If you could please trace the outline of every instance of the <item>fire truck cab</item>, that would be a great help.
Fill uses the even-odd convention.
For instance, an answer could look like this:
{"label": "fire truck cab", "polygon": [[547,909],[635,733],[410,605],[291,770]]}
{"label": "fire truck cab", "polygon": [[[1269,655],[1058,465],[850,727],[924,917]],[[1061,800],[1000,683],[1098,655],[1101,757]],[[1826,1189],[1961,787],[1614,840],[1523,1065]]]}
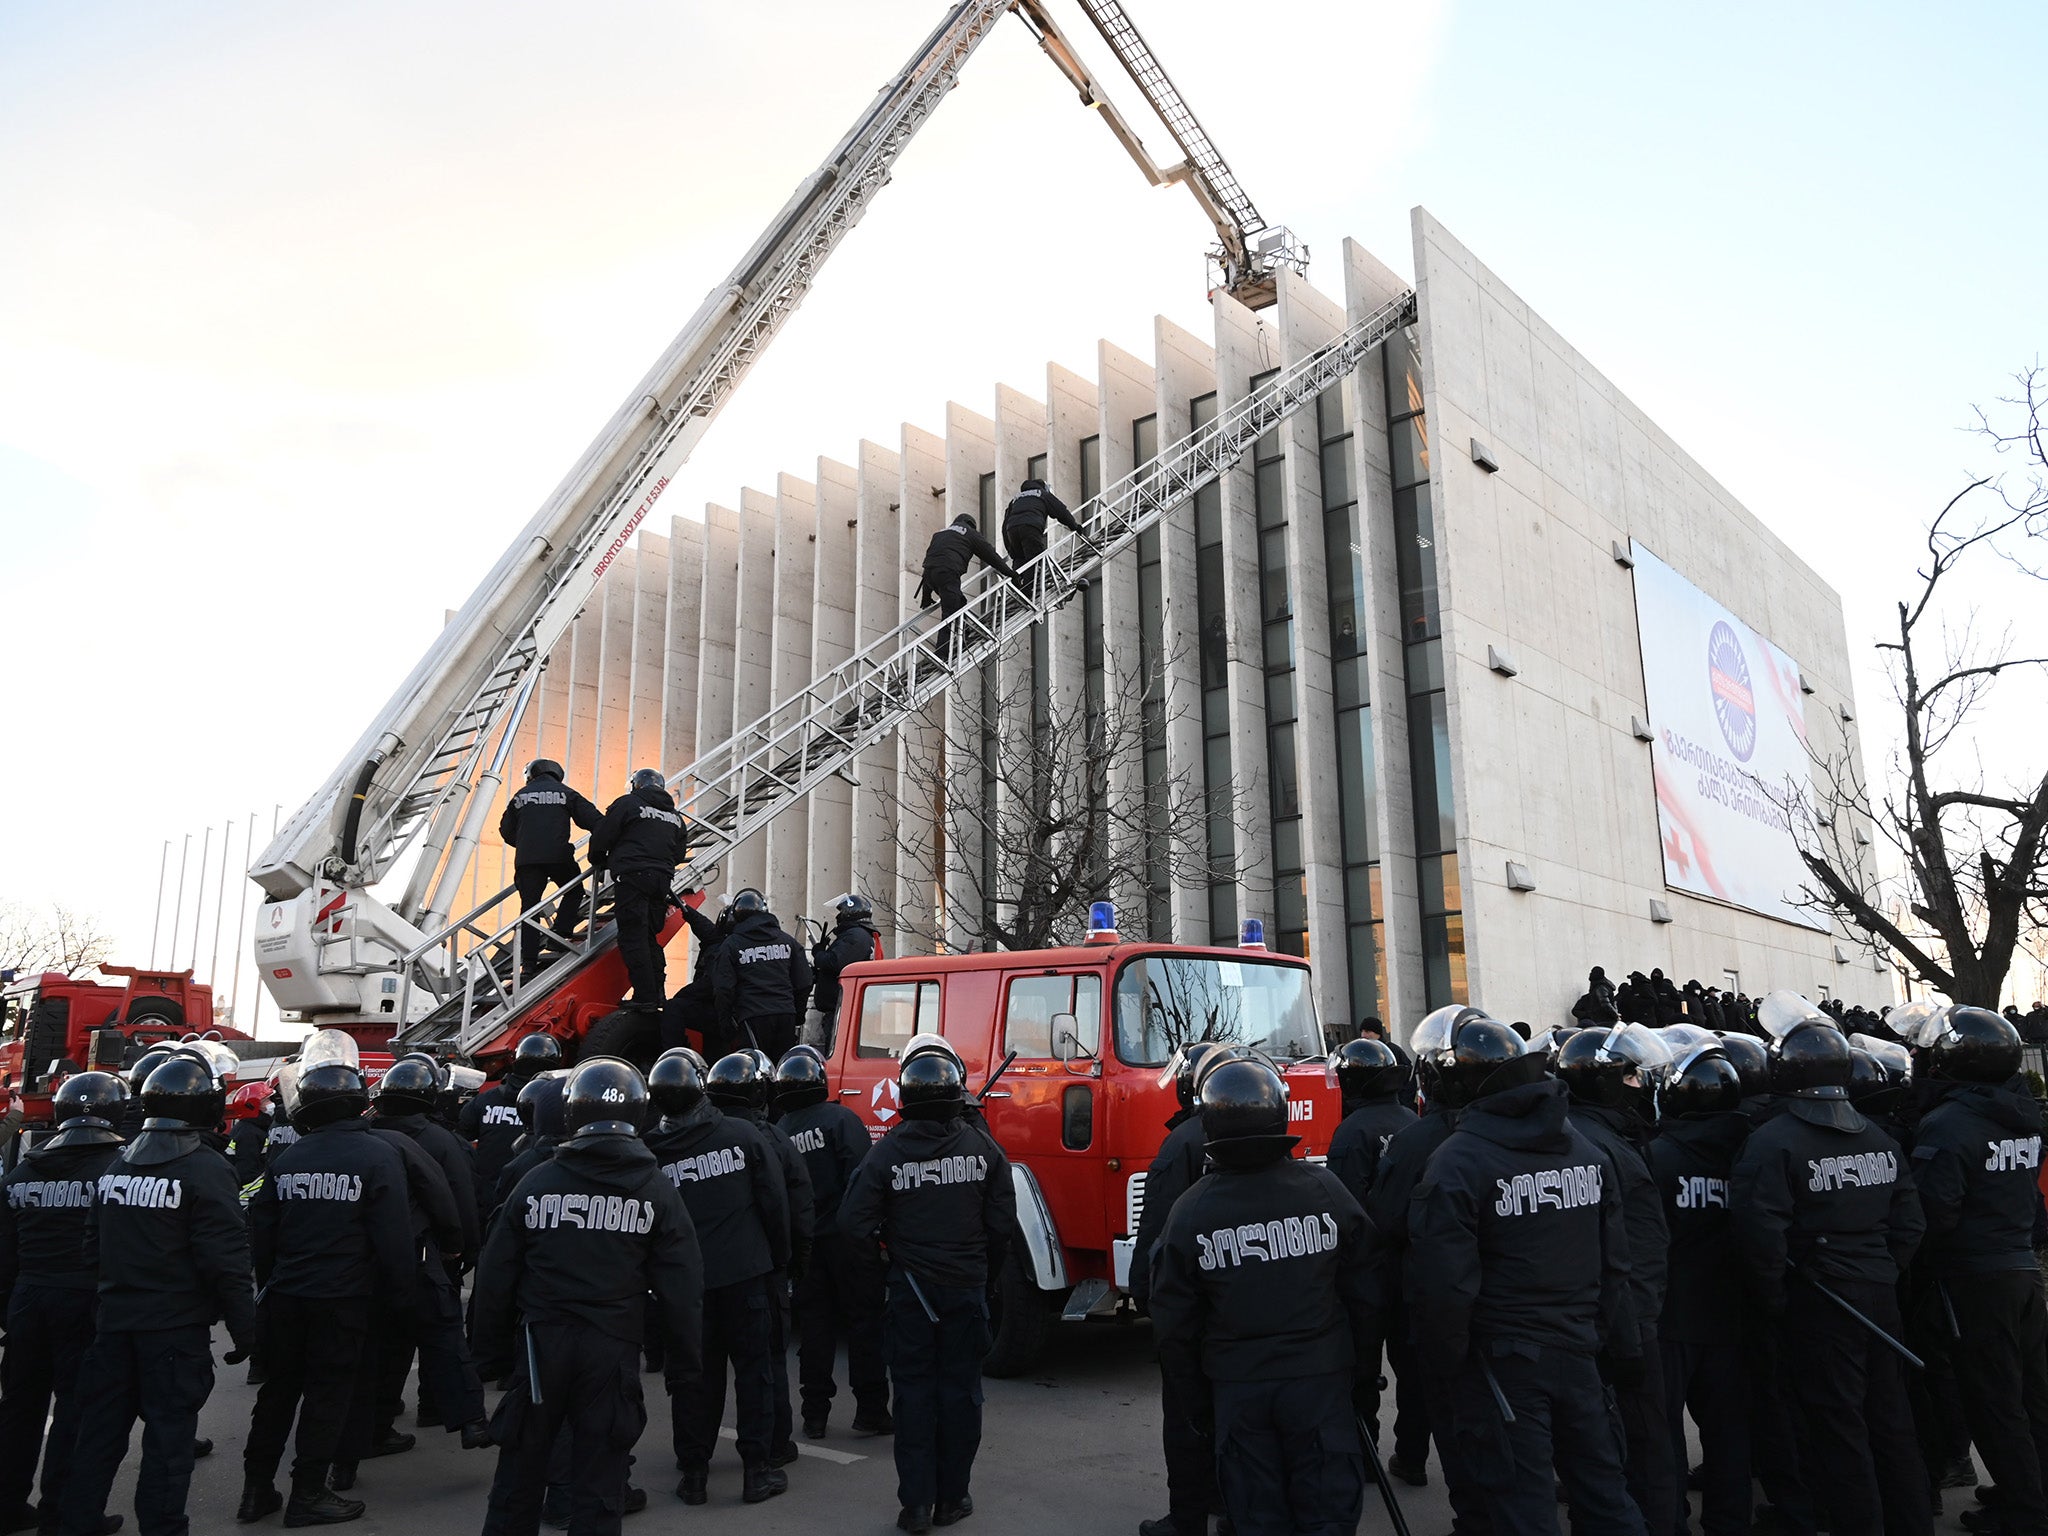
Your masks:
{"label": "fire truck cab", "polygon": [[980,1099],[990,1129],[1012,1163],[1020,1230],[991,1292],[994,1345],[985,1367],[994,1375],[1013,1375],[1031,1368],[1055,1321],[1112,1316],[1123,1302],[1147,1174],[1178,1101],[1162,1070],[1184,1043],[1211,1039],[1258,1048],[1283,1068],[1300,1156],[1325,1156],[1340,1113],[1338,1093],[1326,1083],[1308,963],[1256,947],[1232,949],[1120,942],[1107,922],[1082,945],[1047,950],[901,958],[850,965],[829,1068],[830,1089],[880,1138],[897,1120],[896,1059],[913,1035],[938,1032],[960,1053],[973,1091],[1014,1051],[1017,1057]]}

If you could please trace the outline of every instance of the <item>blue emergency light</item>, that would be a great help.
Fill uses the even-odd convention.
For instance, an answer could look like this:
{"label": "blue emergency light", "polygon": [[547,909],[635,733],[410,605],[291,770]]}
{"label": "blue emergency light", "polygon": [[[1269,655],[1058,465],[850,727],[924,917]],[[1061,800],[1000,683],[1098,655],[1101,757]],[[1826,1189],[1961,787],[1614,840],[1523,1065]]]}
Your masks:
{"label": "blue emergency light", "polygon": [[1247,918],[1242,921],[1239,947],[1250,949],[1261,949],[1265,947],[1263,922],[1255,918]]}
{"label": "blue emergency light", "polygon": [[1117,943],[1116,918],[1114,904],[1106,899],[1092,902],[1089,911],[1089,930],[1086,941],[1090,944]]}

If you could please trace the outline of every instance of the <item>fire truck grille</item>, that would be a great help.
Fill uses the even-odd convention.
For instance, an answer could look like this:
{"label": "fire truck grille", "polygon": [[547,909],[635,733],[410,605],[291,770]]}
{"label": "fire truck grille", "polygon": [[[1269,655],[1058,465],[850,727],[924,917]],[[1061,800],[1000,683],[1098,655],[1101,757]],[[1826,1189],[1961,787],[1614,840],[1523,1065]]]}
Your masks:
{"label": "fire truck grille", "polygon": [[1146,1173],[1140,1172],[1132,1175],[1128,1181],[1126,1199],[1127,1210],[1125,1232],[1129,1235],[1134,1235],[1139,1231],[1144,1211]]}

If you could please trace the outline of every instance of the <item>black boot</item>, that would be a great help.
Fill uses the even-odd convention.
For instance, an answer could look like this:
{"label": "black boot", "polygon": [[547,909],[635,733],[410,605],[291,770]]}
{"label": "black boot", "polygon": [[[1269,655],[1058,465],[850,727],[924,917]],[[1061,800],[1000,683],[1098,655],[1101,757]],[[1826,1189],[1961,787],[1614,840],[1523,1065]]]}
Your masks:
{"label": "black boot", "polygon": [[922,1536],[932,1530],[932,1508],[927,1505],[901,1507],[896,1522],[898,1529],[913,1536]]}
{"label": "black boot", "polygon": [[322,1481],[301,1483],[295,1480],[292,1494],[285,1507],[284,1524],[287,1528],[346,1523],[359,1518],[365,1511],[365,1503],[338,1495]]}
{"label": "black boot", "polygon": [[359,1467],[357,1461],[336,1461],[332,1466],[328,1481],[329,1487],[338,1492],[345,1492],[353,1488]]}
{"label": "black boot", "polygon": [[366,1457],[381,1457],[409,1452],[416,1444],[415,1436],[387,1427],[373,1442],[365,1453]]}
{"label": "black boot", "polygon": [[745,1470],[743,1477],[743,1501],[750,1504],[763,1502],[787,1491],[789,1485],[787,1475],[772,1467],[753,1467]]}
{"label": "black boot", "polygon": [[676,1491],[676,1496],[688,1505],[703,1505],[707,1500],[708,1468],[693,1468],[684,1470]]}
{"label": "black boot", "polygon": [[975,1508],[971,1496],[963,1495],[958,1501],[942,1502],[935,1507],[932,1518],[934,1526],[949,1526],[972,1515]]}
{"label": "black boot", "polygon": [[235,1518],[240,1523],[253,1523],[275,1512],[283,1506],[284,1500],[272,1484],[251,1479],[245,1482]]}
{"label": "black boot", "polygon": [[494,1442],[487,1421],[481,1419],[461,1428],[461,1445],[464,1450],[490,1447]]}

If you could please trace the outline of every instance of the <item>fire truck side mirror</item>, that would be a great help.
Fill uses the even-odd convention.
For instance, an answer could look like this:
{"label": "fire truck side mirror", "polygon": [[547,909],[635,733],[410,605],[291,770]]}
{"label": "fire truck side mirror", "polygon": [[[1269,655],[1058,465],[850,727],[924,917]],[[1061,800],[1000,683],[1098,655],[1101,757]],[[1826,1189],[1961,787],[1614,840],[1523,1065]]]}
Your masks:
{"label": "fire truck side mirror", "polygon": [[1051,1022],[1052,1051],[1055,1058],[1064,1063],[1092,1056],[1081,1040],[1076,1017],[1068,1012],[1053,1015]]}

